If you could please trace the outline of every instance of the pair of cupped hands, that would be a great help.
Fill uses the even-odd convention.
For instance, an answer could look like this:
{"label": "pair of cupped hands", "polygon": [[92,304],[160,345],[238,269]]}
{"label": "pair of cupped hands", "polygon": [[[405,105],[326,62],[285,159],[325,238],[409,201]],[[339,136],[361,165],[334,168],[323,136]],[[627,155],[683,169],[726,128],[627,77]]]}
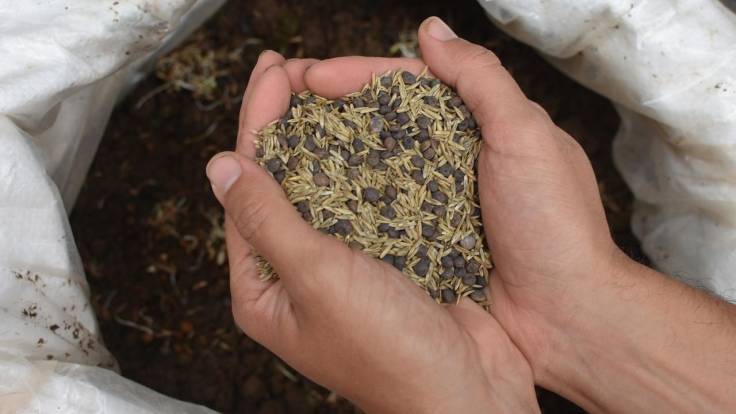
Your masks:
{"label": "pair of cupped hands", "polygon": [[[627,259],[612,242],[591,164],[576,141],[556,126],[542,108],[528,100],[492,52],[459,38],[438,18],[428,18],[417,31],[423,59],[348,57],[325,60],[284,58],[275,52],[263,51],[251,75],[243,100],[236,151],[215,155],[206,169],[216,197],[225,208],[233,310],[237,324],[249,335],[306,376],[344,396],[368,412],[420,413],[425,412],[538,412],[534,383],[556,390],[559,381],[554,368],[569,364],[561,360],[574,346],[577,329],[593,299],[589,296]],[[489,285],[490,313],[466,298],[451,306],[438,305],[399,271],[379,260],[367,256],[312,228],[295,210],[276,181],[254,162],[256,132],[288,111],[290,94],[309,90],[328,98],[337,98],[360,89],[373,75],[401,69],[418,74],[426,64],[432,74],[456,89],[476,118],[482,132],[483,144],[478,163],[479,190],[483,222],[495,264]],[[277,282],[260,281],[252,251],[261,253],[281,276]]]}

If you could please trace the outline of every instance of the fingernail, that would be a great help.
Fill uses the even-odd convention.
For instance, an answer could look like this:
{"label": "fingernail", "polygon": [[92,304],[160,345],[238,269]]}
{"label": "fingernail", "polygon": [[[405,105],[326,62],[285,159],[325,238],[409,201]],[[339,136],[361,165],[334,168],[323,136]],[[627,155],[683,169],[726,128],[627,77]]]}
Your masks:
{"label": "fingernail", "polygon": [[440,41],[446,41],[457,38],[457,36],[447,24],[438,17],[431,17],[428,23],[427,29],[427,33],[433,38]]}
{"label": "fingernail", "polygon": [[242,172],[240,162],[232,156],[227,154],[223,154],[214,157],[208,164],[206,170],[206,174],[214,189],[223,194],[227,192],[234,182],[238,179]]}

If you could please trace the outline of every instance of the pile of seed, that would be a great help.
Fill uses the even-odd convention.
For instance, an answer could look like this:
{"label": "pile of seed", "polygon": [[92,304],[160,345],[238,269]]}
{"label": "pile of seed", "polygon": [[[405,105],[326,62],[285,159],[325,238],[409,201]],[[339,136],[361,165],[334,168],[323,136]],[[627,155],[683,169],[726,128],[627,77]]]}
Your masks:
{"label": "pile of seed", "polygon": [[[474,119],[457,94],[438,80],[427,76],[425,71],[418,76],[405,72],[390,73],[373,79],[363,90],[333,101],[306,92],[292,96],[289,110],[283,118],[269,125],[259,133],[257,144],[257,160],[280,184],[301,215],[317,229],[335,236],[351,246],[392,265],[425,289],[437,301],[454,304],[460,296],[468,296],[477,302],[487,304],[485,292],[491,261],[485,243],[477,198],[476,161],[481,145],[480,134]],[[259,259],[259,269],[264,278],[276,277],[268,262]]]}

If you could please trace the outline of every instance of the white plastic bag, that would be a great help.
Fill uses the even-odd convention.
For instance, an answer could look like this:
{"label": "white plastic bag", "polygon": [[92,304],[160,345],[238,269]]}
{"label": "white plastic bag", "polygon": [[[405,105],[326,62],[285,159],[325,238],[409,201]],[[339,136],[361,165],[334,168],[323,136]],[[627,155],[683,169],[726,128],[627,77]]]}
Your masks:
{"label": "white plastic bag", "polygon": [[500,27],[519,39],[539,49],[554,64],[574,79],[608,97],[614,102],[623,122],[614,143],[614,161],[636,197],[632,226],[646,253],[660,269],[691,284],[706,288],[728,299],[736,300],[736,46],[736,16],[725,4],[736,5],[732,0],[722,3],[712,0],[479,0]]}
{"label": "white plastic bag", "polygon": [[74,203],[113,107],[124,90],[141,77],[141,67],[191,32],[223,4],[225,0],[72,0],[15,1],[0,0],[0,141],[0,373],[0,413],[92,412],[97,413],[199,413],[209,409],[171,399],[119,376],[115,360],[105,348],[89,301],[88,288],[67,220],[67,208]]}

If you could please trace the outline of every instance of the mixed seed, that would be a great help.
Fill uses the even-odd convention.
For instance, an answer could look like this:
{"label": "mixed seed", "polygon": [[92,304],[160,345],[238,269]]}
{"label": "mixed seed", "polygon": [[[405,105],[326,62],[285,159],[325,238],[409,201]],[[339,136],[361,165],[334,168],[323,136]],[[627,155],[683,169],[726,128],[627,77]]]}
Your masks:
{"label": "mixed seed", "polygon": [[[319,230],[335,236],[353,248],[380,259],[402,272],[423,288],[438,302],[455,303],[461,297],[468,296],[476,302],[487,305],[485,290],[492,261],[485,245],[476,185],[476,161],[481,145],[480,133],[473,116],[456,93],[438,80],[426,75],[426,69],[418,76],[405,72],[389,73],[374,79],[360,91],[336,100],[329,100],[307,92],[292,96],[289,110],[283,118],[270,124],[260,132],[256,145],[258,162],[278,181],[303,218]],[[266,260],[259,259],[259,269],[265,279],[277,277]]]}

